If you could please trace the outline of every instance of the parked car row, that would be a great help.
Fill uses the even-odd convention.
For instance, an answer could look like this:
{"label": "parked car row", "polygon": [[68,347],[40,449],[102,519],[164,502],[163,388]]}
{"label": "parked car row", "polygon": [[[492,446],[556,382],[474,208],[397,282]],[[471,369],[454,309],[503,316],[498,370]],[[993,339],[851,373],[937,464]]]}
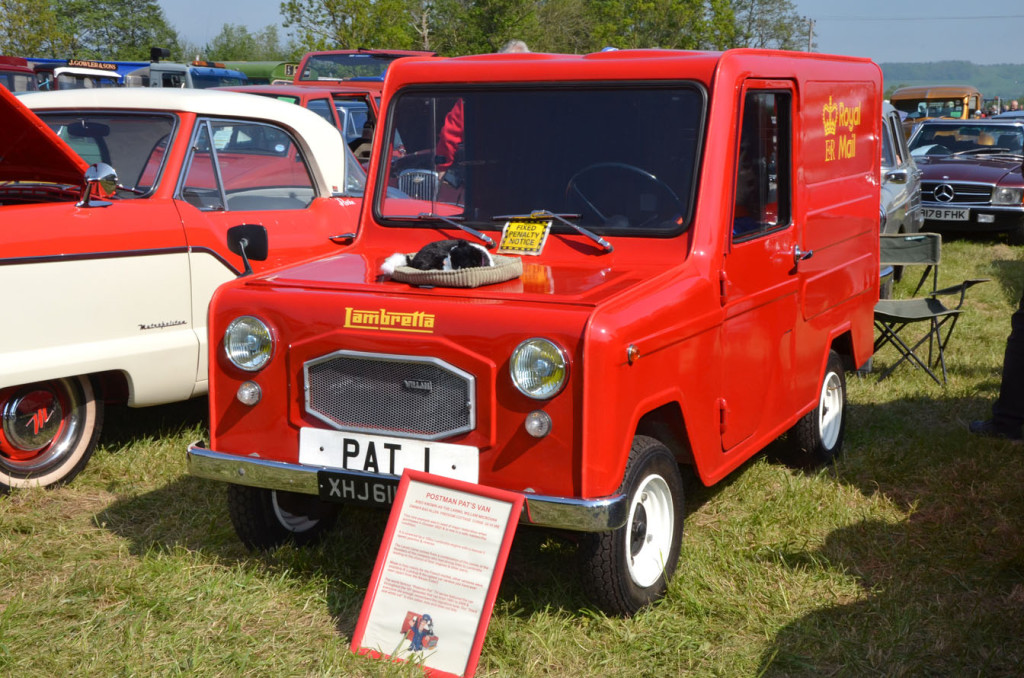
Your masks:
{"label": "parked car row", "polygon": [[[992,146],[966,121],[924,121],[907,146],[896,109],[882,103],[880,68],[866,59],[752,50],[711,53],[620,51],[588,55],[481,55],[451,59],[411,58],[389,64],[387,80],[352,81],[345,65],[327,59],[299,65],[296,76],[317,83],[220,91],[122,89],[0,95],[0,208],[3,212],[0,285],[32,291],[13,331],[0,338],[0,489],[64,483],[82,470],[96,445],[106,404],[153,405],[210,393],[210,439],[188,448],[188,472],[228,483],[228,511],[239,538],[254,549],[319,538],[346,504],[388,505],[404,468],[524,493],[522,523],[579,532],[587,585],[596,602],[612,613],[631,614],[663,595],[680,553],[684,512],[682,466],[710,486],[779,437],[809,461],[829,461],[843,448],[847,372],[867,364],[873,348],[873,308],[879,297],[878,233],[913,233],[936,222],[988,223],[975,203],[935,213],[941,190],[926,182],[937,159],[985,158],[993,174],[990,203],[1022,202],[1001,164],[1021,153],[995,131],[1020,134],[1021,122],[994,123]],[[449,240],[470,241],[511,274],[496,278],[488,265],[452,271],[384,265]],[[631,131],[630,143],[608,144],[609,119]],[[952,136],[931,126],[960,125]]]}
{"label": "parked car row", "polygon": [[[7,290],[30,289],[35,301],[19,315],[19,332],[8,332],[0,342],[0,489],[67,482],[82,470],[96,446],[106,404],[153,405],[200,396],[207,391],[206,309],[214,288],[231,278],[334,252],[353,241],[366,176],[351,147],[367,158],[380,98],[382,68],[405,53],[353,50],[311,55],[316,64],[330,57],[337,66],[352,58],[360,65],[372,63],[376,77],[345,81],[342,71],[305,86],[255,86],[253,95],[193,88],[79,88],[15,95],[0,87],[0,118],[6,131],[0,143],[0,205],[3,212],[0,282]],[[33,72],[23,60],[5,59],[0,65],[27,79]]]}

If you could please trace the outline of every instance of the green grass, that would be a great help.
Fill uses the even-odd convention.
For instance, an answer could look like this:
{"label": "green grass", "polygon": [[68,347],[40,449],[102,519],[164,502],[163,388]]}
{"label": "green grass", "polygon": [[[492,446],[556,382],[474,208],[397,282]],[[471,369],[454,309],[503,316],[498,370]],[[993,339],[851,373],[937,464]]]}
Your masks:
{"label": "green grass", "polygon": [[[690,486],[683,553],[665,602],[630,619],[609,618],[590,609],[573,575],[573,545],[526,528],[519,530],[483,650],[478,676],[1019,676],[1024,672],[1024,446],[973,438],[965,431],[968,420],[986,417],[998,388],[1004,342],[1024,278],[1024,250],[988,241],[946,241],[940,284],[987,276],[994,281],[973,289],[949,351],[949,386],[940,388],[919,371],[901,366],[890,380],[850,376],[846,454],[835,466],[817,471],[797,470],[778,461],[770,449],[714,487]],[[184,475],[184,448],[205,433],[205,400],[168,407],[110,411],[101,447],[86,470],[67,488],[18,492],[0,500],[0,675],[419,676],[417,668],[378,663],[349,654],[349,643],[385,523],[384,512],[346,508],[343,527],[318,548],[250,554],[238,543],[227,519],[224,486]],[[876,374],[894,355],[876,356]],[[906,278],[896,292],[908,293]]]}

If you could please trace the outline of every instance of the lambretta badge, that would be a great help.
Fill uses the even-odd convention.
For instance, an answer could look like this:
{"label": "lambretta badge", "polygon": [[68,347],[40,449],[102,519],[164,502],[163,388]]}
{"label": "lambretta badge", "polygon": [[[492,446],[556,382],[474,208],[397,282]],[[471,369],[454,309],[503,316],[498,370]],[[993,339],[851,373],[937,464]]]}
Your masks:
{"label": "lambretta badge", "polygon": [[346,307],[344,324],[344,328],[365,329],[383,331],[419,333],[433,333],[435,315],[420,311],[408,312],[390,312],[383,308],[371,310]]}
{"label": "lambretta badge", "polygon": [[408,379],[403,381],[403,386],[407,389],[427,392],[431,392],[433,387],[431,382],[428,380],[420,380]]}

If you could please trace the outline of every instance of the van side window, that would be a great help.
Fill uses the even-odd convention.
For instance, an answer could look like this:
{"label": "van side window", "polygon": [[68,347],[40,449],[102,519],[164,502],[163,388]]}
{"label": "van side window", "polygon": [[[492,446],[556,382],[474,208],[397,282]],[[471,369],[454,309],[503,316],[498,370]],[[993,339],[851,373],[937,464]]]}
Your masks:
{"label": "van side window", "polygon": [[785,92],[752,91],[747,93],[744,103],[736,181],[733,234],[734,240],[745,240],[788,225],[790,216],[790,197],[791,95]]}

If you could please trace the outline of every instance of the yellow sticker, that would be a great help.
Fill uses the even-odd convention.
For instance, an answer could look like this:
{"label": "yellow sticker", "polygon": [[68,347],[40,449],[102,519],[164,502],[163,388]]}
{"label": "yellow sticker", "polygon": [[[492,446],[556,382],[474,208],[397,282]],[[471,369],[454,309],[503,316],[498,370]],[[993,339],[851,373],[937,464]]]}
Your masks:
{"label": "yellow sticker", "polygon": [[539,255],[543,249],[552,224],[552,220],[536,218],[518,218],[505,223],[497,253],[502,254]]}

